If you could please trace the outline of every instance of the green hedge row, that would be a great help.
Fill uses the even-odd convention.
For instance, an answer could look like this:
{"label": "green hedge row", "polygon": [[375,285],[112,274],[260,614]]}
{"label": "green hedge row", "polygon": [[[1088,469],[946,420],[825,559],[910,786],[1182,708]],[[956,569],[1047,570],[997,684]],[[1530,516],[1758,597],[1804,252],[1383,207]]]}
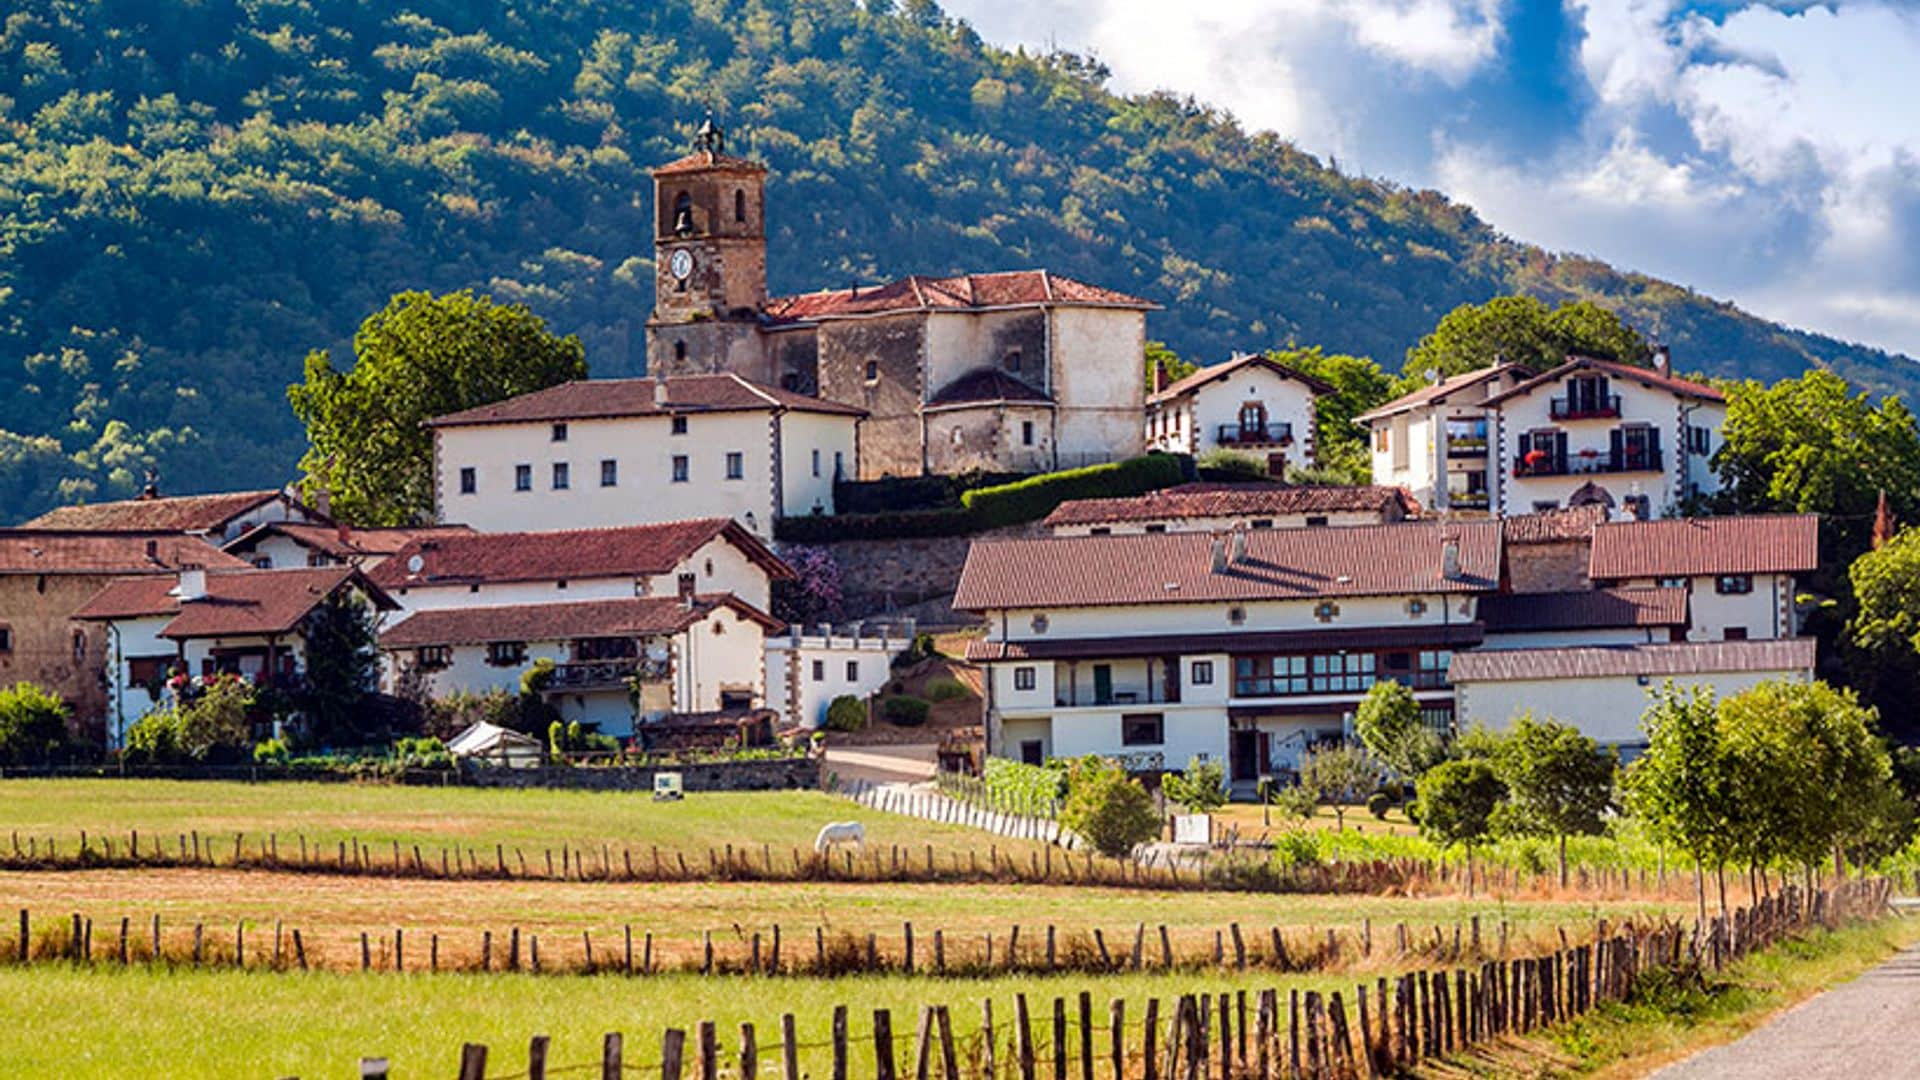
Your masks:
{"label": "green hedge row", "polygon": [[916,538],[964,536],[980,531],[973,514],[967,510],[955,508],[939,510],[917,510],[862,514],[818,515],[782,518],[776,521],[774,531],[776,539],[792,543],[822,543],[846,540],[910,539]]}

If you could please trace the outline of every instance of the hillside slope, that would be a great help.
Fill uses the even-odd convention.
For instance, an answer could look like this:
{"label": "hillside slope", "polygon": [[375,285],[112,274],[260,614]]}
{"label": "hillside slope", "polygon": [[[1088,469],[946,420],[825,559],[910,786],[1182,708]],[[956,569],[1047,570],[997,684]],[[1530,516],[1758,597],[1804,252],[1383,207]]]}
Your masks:
{"label": "hillside slope", "polygon": [[1674,286],[1513,243],[1443,196],[1341,175],[1282,140],[1246,133],[1220,113],[1162,96],[1126,99],[1104,90],[1104,72],[1071,56],[1034,57],[995,49],[921,0],[881,16],[845,0],[18,0],[0,25],[0,355],[25,359],[0,368],[0,521],[21,518],[56,500],[128,495],[154,465],[170,492],[269,484],[288,478],[302,441],[283,396],[310,348],[342,349],[357,323],[398,289],[476,287],[529,305],[585,342],[596,374],[637,371],[651,279],[646,167],[679,155],[709,105],[735,130],[734,148],[770,163],[771,287],[789,292],[915,273],[1041,266],[1162,301],[1149,332],[1199,360],[1292,341],[1373,356],[1396,370],[1404,350],[1452,306],[1512,290],[1603,299],[1708,372],[1771,379],[1821,363],[1874,390],[1920,390],[1920,370],[1904,358],[1778,327]]}

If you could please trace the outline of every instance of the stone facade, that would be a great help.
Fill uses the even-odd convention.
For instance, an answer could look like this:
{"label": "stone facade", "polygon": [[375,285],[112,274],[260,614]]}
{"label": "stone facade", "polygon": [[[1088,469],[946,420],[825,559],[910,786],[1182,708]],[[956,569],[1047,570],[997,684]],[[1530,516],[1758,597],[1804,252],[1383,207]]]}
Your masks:
{"label": "stone facade", "polygon": [[1592,587],[1588,572],[1591,547],[1589,540],[1583,539],[1541,543],[1509,543],[1506,550],[1506,571],[1512,592],[1527,594],[1584,591]]}
{"label": "stone facade", "polygon": [[824,549],[840,566],[844,597],[842,617],[848,621],[882,617],[911,617],[919,620],[923,629],[977,622],[971,617],[955,615],[950,605],[971,545],[976,541],[1044,536],[1048,531],[1038,523],[990,531],[971,536],[876,540],[848,540],[808,546]]}
{"label": "stone facade", "polygon": [[925,316],[911,313],[824,324],[814,331],[817,341],[819,396],[865,409],[869,414],[861,425],[860,480],[890,476],[919,475],[923,470],[921,410],[925,364]]}
{"label": "stone facade", "polygon": [[107,574],[0,574],[0,624],[8,628],[11,648],[0,652],[0,686],[29,681],[59,696],[69,704],[76,734],[97,745],[103,738],[107,696],[104,678],[107,633],[103,627],[77,623],[70,616],[117,575]]}

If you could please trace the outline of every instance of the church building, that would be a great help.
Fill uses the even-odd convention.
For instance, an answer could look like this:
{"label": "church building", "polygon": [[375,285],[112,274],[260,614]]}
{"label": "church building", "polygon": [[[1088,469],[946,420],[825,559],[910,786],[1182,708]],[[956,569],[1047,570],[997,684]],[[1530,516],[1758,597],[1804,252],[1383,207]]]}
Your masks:
{"label": "church building", "polygon": [[766,286],[765,166],[724,152],[724,134],[709,122],[700,132],[697,152],[655,170],[656,305],[646,327],[649,373],[672,376],[730,372],[759,383],[864,410],[859,461],[860,479],[967,471],[1045,471],[1123,459],[1143,453],[1145,319],[1152,302],[1039,270],[908,278],[890,283],[770,298]]}

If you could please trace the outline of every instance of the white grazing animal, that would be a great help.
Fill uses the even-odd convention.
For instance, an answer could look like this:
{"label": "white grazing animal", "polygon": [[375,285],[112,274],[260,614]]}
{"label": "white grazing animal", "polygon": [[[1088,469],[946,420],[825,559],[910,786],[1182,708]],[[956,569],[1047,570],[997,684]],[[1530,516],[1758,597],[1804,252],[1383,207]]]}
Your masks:
{"label": "white grazing animal", "polygon": [[850,844],[857,849],[863,849],[865,838],[864,826],[858,822],[834,822],[823,826],[816,837],[814,848],[817,854],[825,854],[832,848],[845,844]]}

